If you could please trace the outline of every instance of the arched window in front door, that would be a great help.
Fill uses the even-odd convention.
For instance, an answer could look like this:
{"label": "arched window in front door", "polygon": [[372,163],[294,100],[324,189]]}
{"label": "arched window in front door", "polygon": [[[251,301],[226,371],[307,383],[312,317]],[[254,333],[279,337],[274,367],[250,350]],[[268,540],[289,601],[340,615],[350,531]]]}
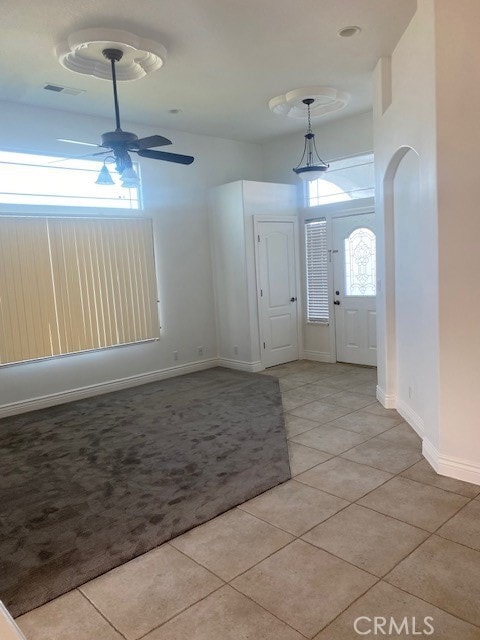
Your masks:
{"label": "arched window in front door", "polygon": [[362,227],[354,230],[345,240],[345,295],[350,296],[376,296],[376,238],[375,233],[368,228]]}

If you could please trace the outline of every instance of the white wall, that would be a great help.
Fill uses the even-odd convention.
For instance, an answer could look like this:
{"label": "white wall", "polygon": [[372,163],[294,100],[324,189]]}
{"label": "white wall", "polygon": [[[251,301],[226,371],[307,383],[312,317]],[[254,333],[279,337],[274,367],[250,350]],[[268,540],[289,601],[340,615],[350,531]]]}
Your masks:
{"label": "white wall", "polygon": [[395,174],[393,187],[394,204],[395,288],[395,331],[396,335],[397,375],[396,403],[398,408],[423,420],[426,397],[425,384],[428,374],[424,367],[429,354],[425,352],[429,327],[426,323],[430,311],[425,307],[427,291],[431,284],[417,272],[422,261],[424,243],[428,241],[429,229],[425,228],[420,195],[420,161],[416,152],[410,149],[402,159]]}
{"label": "white wall", "polygon": [[261,369],[261,357],[255,262],[254,216],[293,216],[297,214],[295,189],[290,185],[275,184],[255,181],[239,181],[211,189],[210,195],[210,220],[215,292],[218,344],[218,352],[223,364],[252,371]]}
{"label": "white wall", "polygon": [[[316,136],[315,140],[318,152],[324,161],[328,162],[335,159],[371,152],[373,148],[373,125],[372,112],[367,112],[320,125],[314,119],[312,129]],[[299,163],[303,150],[304,136],[306,129],[306,122],[305,128],[297,133],[283,136],[263,144],[263,151],[265,170],[264,180],[272,182],[300,184],[299,179],[292,169]]]}
{"label": "white wall", "polygon": [[[419,0],[417,12],[394,51],[390,65],[389,60],[381,60],[374,72],[374,147],[376,171],[377,251],[378,282],[377,293],[378,381],[379,399],[388,406],[397,406],[397,362],[401,362],[402,387],[400,409],[406,418],[417,430],[433,440],[438,437],[438,302],[435,125],[435,72],[434,57],[433,0]],[[412,205],[417,207],[417,212],[409,212],[416,234],[422,234],[422,229],[428,229],[428,233],[421,235],[421,252],[415,250],[408,272],[414,279],[409,286],[422,287],[425,314],[420,320],[417,302],[411,309],[412,301],[404,291],[405,283],[403,278],[395,282],[395,268],[396,252],[408,251],[408,233],[401,218],[403,212]],[[409,174],[417,172],[408,163],[399,170],[395,202],[394,184],[396,171],[404,155],[416,152],[419,156],[420,170],[420,184],[412,187],[419,190],[419,206],[412,204],[416,197],[408,188]],[[396,294],[410,308],[397,311],[402,334],[408,331],[407,323],[415,336],[415,343],[407,346],[397,339],[396,328]],[[416,349],[423,350],[427,375],[420,390],[414,378],[416,374],[411,354]],[[408,387],[413,388],[413,394],[423,395],[425,400],[408,397]],[[395,230],[402,235],[395,243]],[[422,333],[422,326],[428,326],[428,334]]]}
{"label": "white wall", "polygon": [[480,219],[478,208],[480,126],[479,121],[480,87],[478,80],[480,4],[477,0],[435,0],[437,96],[437,144],[439,243],[439,310],[440,320],[439,335],[440,357],[440,435],[438,465],[440,471],[475,481],[480,485],[480,427],[478,397],[478,385],[480,378],[480,308],[479,261]]}
{"label": "white wall", "polygon": [[[196,161],[188,167],[141,158],[145,214],[153,216],[161,319],[161,337],[158,342],[113,348],[108,350],[52,359],[34,363],[8,366],[0,368],[0,406],[12,403],[22,403],[30,399],[115,380],[159,371],[170,367],[203,361],[217,356],[213,290],[207,208],[207,189],[237,179],[263,179],[261,149],[257,145],[124,123],[124,129],[133,131],[140,136],[158,133],[173,139],[172,151],[194,155]],[[98,141],[101,133],[113,128],[110,120],[3,102],[1,106],[0,135],[2,148],[34,152],[82,154],[86,148],[56,142],[56,137]],[[178,362],[173,359],[173,350],[180,352]],[[203,356],[198,355],[198,346],[203,346]],[[8,207],[2,206],[1,211],[8,211]]]}
{"label": "white wall", "polygon": [[[474,80],[480,47],[475,34],[480,17],[478,0],[419,0],[417,12],[395,50],[391,62],[381,59],[375,71],[374,137],[375,141],[377,225],[379,238],[378,262],[381,293],[378,297],[379,377],[378,398],[388,406],[395,406],[423,436],[423,453],[438,472],[464,480],[480,483],[480,430],[476,397],[480,356],[478,321],[480,306],[478,282],[478,241],[480,226],[476,203],[478,199],[478,153],[479,131],[477,106],[480,102],[480,89]],[[409,237],[402,215],[407,215],[414,226],[415,238]],[[408,149],[413,148],[419,157],[419,171],[412,166],[414,152]],[[409,281],[415,292],[405,293]],[[412,397],[407,397],[409,385],[414,389]],[[405,259],[405,251],[410,257],[409,265]],[[401,269],[408,269],[407,278]],[[402,237],[395,240],[394,232]]]}

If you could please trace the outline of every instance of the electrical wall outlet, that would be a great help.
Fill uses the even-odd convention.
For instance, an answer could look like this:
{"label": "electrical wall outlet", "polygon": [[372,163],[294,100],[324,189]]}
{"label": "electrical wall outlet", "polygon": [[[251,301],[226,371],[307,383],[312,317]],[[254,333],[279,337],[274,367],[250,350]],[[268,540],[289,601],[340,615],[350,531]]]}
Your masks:
{"label": "electrical wall outlet", "polygon": [[409,398],[410,400],[413,396],[413,387],[411,386],[408,387],[408,392]]}
{"label": "electrical wall outlet", "polygon": [[203,355],[204,349],[203,351],[203,346],[199,346],[198,349],[198,355]]}
{"label": "electrical wall outlet", "polygon": [[234,355],[238,355],[239,351],[239,349],[237,345],[235,345],[234,348]]}
{"label": "electrical wall outlet", "polygon": [[177,351],[173,351],[173,357],[174,361],[178,361],[179,357],[179,352]]}

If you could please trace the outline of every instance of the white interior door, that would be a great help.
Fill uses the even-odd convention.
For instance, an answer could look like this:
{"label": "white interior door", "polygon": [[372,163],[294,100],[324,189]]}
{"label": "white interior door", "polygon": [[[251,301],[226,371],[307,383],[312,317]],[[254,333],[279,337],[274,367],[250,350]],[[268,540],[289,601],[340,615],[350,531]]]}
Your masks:
{"label": "white interior door", "polygon": [[259,222],[257,228],[258,264],[258,293],[262,363],[267,367],[298,359],[297,283],[296,272],[295,233],[294,222],[273,222]]}
{"label": "white interior door", "polygon": [[372,213],[335,218],[333,222],[334,290],[336,351],[337,361],[367,365],[377,365],[376,324],[376,256],[375,219]]}

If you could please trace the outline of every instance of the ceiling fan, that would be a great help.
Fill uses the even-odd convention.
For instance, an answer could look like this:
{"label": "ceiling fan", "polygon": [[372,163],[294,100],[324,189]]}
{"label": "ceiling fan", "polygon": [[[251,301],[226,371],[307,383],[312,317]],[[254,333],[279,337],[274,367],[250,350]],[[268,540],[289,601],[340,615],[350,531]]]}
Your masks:
{"label": "ceiling fan", "polygon": [[[115,63],[120,61],[124,53],[119,49],[108,48],[103,50],[103,56],[111,62],[116,127],[115,131],[107,132],[101,135],[101,144],[95,147],[106,149],[83,157],[91,157],[109,154],[116,167],[117,171],[122,176],[123,186],[133,186],[132,182],[136,180],[138,185],[138,179],[132,166],[132,162],[129,154],[133,152],[142,157],[171,162],[179,164],[188,165],[194,161],[194,157],[180,154],[155,150],[153,148],[172,144],[171,140],[159,135],[154,135],[142,138],[138,138],[136,134],[122,130],[121,126],[117,86]],[[112,184],[113,181],[105,165],[110,156],[106,156],[97,184]],[[83,143],[72,140],[63,141],[89,145],[91,143]]]}

